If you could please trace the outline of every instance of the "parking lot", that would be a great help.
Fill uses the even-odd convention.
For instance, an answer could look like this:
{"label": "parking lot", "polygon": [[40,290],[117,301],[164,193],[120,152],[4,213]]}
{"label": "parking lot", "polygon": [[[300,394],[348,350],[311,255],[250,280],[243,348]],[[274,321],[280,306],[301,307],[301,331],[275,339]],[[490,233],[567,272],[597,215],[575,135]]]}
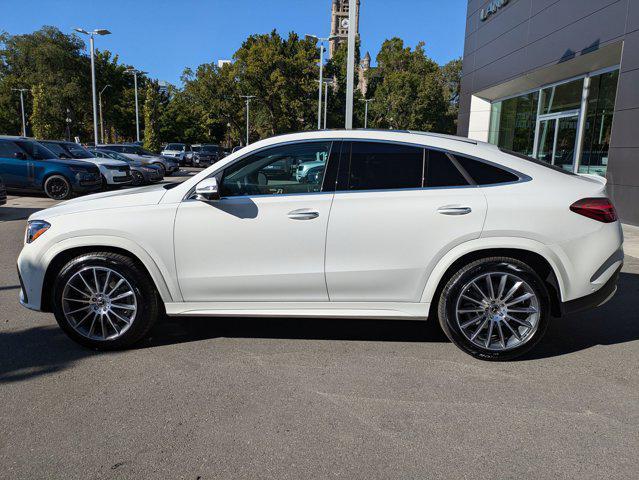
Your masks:
{"label": "parking lot", "polygon": [[[150,338],[134,350],[102,354],[81,348],[60,331],[52,315],[28,311],[18,305],[19,285],[15,267],[28,215],[53,203],[44,197],[12,197],[0,210],[0,439],[0,478],[167,478],[178,479],[243,478],[516,478],[636,478],[639,464],[639,258],[627,256],[616,297],[601,309],[554,321],[542,343],[524,359],[504,364],[476,361],[451,345],[437,328],[418,322],[388,321],[284,319],[165,319],[156,325]],[[629,229],[627,253],[639,256],[639,230]],[[182,176],[166,179],[178,182],[194,172],[187,168]]]}

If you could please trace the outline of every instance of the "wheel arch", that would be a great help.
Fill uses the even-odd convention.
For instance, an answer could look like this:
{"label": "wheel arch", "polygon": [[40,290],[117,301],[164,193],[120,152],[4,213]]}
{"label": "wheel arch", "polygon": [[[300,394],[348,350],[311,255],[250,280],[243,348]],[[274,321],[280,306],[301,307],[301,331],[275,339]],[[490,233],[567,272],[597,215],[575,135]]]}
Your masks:
{"label": "wheel arch", "polygon": [[68,175],[63,172],[55,170],[51,170],[53,171],[48,171],[44,172],[41,178],[41,182],[40,186],[44,192],[44,190],[46,181],[53,176],[60,176],[64,178],[68,181],[73,192],[74,182]]}
{"label": "wheel arch", "polygon": [[145,254],[130,248],[123,246],[116,246],[102,242],[90,243],[90,244],[62,247],[49,254],[49,258],[43,279],[40,302],[40,310],[47,312],[51,312],[51,294],[53,290],[53,283],[56,277],[56,273],[71,259],[79,255],[95,252],[108,252],[120,254],[129,257],[141,267],[149,276],[164,303],[175,301],[160,269],[150,257]]}
{"label": "wheel arch", "polygon": [[449,279],[461,266],[482,258],[500,256],[512,257],[525,263],[535,270],[545,283],[550,296],[552,315],[561,316],[561,304],[564,287],[562,272],[558,262],[549,251],[544,251],[543,244],[537,245],[533,243],[508,246],[503,246],[500,241],[500,245],[477,245],[470,248],[457,248],[443,257],[433,270],[427,282],[421,301],[430,304],[429,316],[436,315],[437,307],[437,298]]}

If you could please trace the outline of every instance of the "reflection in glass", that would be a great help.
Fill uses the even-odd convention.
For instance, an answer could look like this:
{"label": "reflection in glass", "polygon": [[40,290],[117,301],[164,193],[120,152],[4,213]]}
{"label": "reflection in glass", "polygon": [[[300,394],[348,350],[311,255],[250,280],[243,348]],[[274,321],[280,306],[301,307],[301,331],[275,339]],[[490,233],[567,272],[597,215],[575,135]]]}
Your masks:
{"label": "reflection in glass", "polygon": [[554,118],[550,120],[545,120],[540,122],[539,145],[537,153],[537,158],[550,164],[553,164],[554,141],[556,121]]}
{"label": "reflection in glass", "polygon": [[489,142],[509,150],[526,155],[532,155],[534,142],[535,124],[539,95],[539,91],[526,94],[498,102],[492,103]]}
{"label": "reflection in glass", "polygon": [[576,142],[577,132],[578,116],[571,116],[557,119],[557,139],[555,143],[555,149],[553,157],[553,164],[568,171],[574,171],[574,158]]}
{"label": "reflection in glass", "polygon": [[584,79],[582,78],[577,80],[546,88],[541,90],[541,107],[540,114],[546,114],[572,110],[576,110],[580,109],[583,90],[583,85]]}
{"label": "reflection in glass", "polygon": [[612,123],[618,78],[618,70],[591,77],[590,93],[588,103],[583,148],[583,152],[579,169],[579,173],[591,173],[605,176],[607,167]]}

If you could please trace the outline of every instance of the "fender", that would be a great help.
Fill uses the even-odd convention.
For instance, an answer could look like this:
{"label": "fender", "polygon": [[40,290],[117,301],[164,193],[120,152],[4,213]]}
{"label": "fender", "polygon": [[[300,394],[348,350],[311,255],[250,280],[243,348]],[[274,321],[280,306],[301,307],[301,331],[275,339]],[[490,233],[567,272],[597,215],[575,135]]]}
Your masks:
{"label": "fender", "polygon": [[161,263],[157,263],[142,247],[135,242],[127,238],[123,237],[107,235],[89,236],[78,236],[70,238],[57,242],[42,254],[40,262],[46,272],[52,260],[59,254],[70,249],[81,247],[106,247],[117,248],[128,251],[141,261],[149,273],[164,303],[183,301],[181,294],[176,282],[171,276],[166,266]]}
{"label": "fender", "polygon": [[518,237],[484,237],[465,242],[448,251],[437,263],[430,273],[421,298],[422,303],[431,303],[438,286],[449,267],[456,261],[465,255],[483,250],[494,249],[518,249],[535,253],[543,257],[550,265],[554,272],[558,282],[561,300],[565,299],[565,280],[568,275],[563,265],[570,264],[570,260],[559,251],[554,249],[550,246],[534,240]]}

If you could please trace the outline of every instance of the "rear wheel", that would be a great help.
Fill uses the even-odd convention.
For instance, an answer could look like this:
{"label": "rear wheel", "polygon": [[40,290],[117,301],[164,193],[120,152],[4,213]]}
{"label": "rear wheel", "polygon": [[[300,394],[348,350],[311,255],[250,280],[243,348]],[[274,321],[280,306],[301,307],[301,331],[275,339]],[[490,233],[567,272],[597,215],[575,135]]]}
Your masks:
{"label": "rear wheel", "polygon": [[549,298],[548,292],[542,280],[532,268],[517,259],[502,257],[493,257],[475,261],[459,269],[450,279],[442,291],[438,301],[438,315],[442,329],[453,343],[467,353],[477,358],[488,360],[508,360],[519,356],[530,350],[542,337],[547,329],[550,317]]}
{"label": "rear wheel", "polygon": [[161,309],[159,297],[149,276],[136,262],[126,256],[109,252],[96,252],[82,255],[70,260],[60,272],[54,284],[53,297],[53,311],[60,327],[76,342],[91,348],[103,350],[119,349],[129,347],[144,337],[154,323]]}
{"label": "rear wheel", "polygon": [[60,175],[52,175],[45,180],[44,185],[44,191],[46,195],[50,198],[57,200],[66,200],[72,196],[72,188],[70,183],[64,176]]}

